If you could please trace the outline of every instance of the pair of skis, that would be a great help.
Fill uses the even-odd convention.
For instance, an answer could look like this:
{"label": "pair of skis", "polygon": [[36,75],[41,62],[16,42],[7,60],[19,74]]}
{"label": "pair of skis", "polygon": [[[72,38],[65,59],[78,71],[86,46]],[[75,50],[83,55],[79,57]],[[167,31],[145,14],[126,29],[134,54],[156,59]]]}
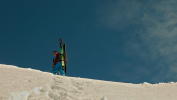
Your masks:
{"label": "pair of skis", "polygon": [[67,71],[67,57],[66,50],[66,46],[63,40],[64,39],[59,39],[59,47],[60,51],[59,51],[61,54],[61,64],[63,69],[66,74]]}

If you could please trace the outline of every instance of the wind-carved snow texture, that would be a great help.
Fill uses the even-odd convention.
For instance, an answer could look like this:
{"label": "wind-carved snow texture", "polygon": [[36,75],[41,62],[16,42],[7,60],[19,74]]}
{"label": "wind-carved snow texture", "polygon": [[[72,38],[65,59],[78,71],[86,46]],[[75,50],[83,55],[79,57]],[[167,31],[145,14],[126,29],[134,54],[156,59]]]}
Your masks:
{"label": "wind-carved snow texture", "polygon": [[48,100],[45,98],[49,98],[47,99],[50,100],[50,98],[48,96],[48,90],[47,90],[43,88],[35,88],[30,91],[26,91],[18,92],[10,93],[10,95],[9,100]]}
{"label": "wind-carved snow texture", "polygon": [[177,92],[177,83],[172,82],[170,83],[151,84],[144,82],[146,83],[140,84],[132,84],[128,83],[112,82],[95,80],[79,78],[70,77],[55,75],[45,72],[30,69],[18,68],[14,66],[6,65],[0,65],[0,100],[176,100],[177,96],[176,94]]}
{"label": "wind-carved snow texture", "polygon": [[51,90],[49,92],[49,97],[53,99],[54,100],[94,100],[93,95],[92,97],[91,93],[87,92],[87,88],[85,87],[90,87],[88,86],[92,83],[86,81],[82,81],[82,83],[80,79],[79,82],[77,79],[64,77],[56,76],[54,79],[54,81],[52,85],[51,86]]}

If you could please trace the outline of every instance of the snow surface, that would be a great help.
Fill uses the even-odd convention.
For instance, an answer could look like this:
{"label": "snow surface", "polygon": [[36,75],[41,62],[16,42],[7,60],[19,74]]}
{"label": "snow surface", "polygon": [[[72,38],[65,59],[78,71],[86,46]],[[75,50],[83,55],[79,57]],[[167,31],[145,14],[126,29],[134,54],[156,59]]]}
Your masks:
{"label": "snow surface", "polygon": [[0,100],[177,100],[177,83],[169,83],[151,84],[147,83],[139,84],[133,84],[127,83],[113,82],[94,80],[90,79],[78,78],[70,77],[55,75],[49,73],[31,69],[19,68],[14,66],[8,65],[0,65]]}

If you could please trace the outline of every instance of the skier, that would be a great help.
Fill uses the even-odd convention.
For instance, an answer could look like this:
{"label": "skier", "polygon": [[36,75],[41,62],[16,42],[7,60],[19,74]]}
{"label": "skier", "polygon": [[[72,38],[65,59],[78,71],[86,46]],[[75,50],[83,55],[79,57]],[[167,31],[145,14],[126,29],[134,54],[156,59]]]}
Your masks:
{"label": "skier", "polygon": [[61,60],[62,62],[61,57],[61,53],[55,50],[54,49],[53,54],[54,55],[52,67],[53,69],[53,74],[60,75],[58,74],[65,76],[65,72],[63,68],[62,69],[62,65]]}

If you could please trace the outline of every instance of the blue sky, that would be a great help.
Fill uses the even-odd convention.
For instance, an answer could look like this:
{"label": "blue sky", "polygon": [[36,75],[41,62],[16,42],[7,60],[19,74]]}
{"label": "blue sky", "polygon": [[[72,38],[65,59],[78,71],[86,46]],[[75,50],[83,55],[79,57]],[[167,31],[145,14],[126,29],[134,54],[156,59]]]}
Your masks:
{"label": "blue sky", "polygon": [[155,83],[162,82],[177,81],[177,39],[176,41],[177,33],[177,13],[176,9],[177,1],[171,0],[166,1],[164,0],[132,0],[87,0],[51,0],[53,1],[45,0],[19,0],[15,1],[11,0],[0,1],[0,51],[0,63],[15,65],[22,67],[29,67],[49,72],[51,70],[52,56],[52,51],[57,48],[57,39],[60,37],[64,38],[67,45],[68,57],[69,61],[68,66],[68,76],[82,77],[89,78],[114,81],[138,83],[145,82]]}

